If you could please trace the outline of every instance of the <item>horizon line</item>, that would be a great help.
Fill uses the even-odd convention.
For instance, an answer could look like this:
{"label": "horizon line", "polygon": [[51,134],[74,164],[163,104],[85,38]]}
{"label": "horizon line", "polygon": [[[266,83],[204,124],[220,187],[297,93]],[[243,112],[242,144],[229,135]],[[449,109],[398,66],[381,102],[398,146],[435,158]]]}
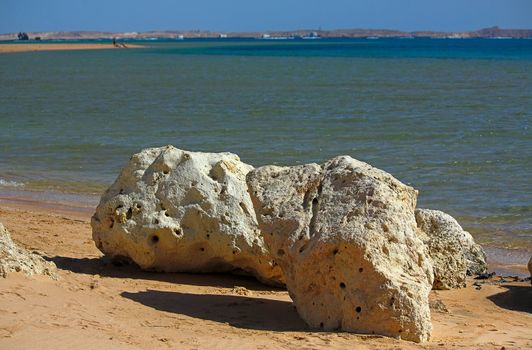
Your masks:
{"label": "horizon line", "polygon": [[508,31],[530,31],[532,28],[502,28],[496,25],[492,26],[470,30],[454,31],[446,31],[430,29],[406,30],[386,28],[372,28],[356,27],[328,29],[316,28],[281,29],[253,30],[243,30],[239,31],[233,30],[193,29],[154,29],[137,31],[133,30],[110,31],[108,30],[92,30],[88,29],[78,30],[63,30],[17,31],[0,33],[0,35],[10,35],[22,32],[31,33],[77,33],[81,32],[112,33],[139,33],[162,32],[193,32],[216,33],[257,33],[280,32],[290,32],[307,31],[328,32],[352,30],[371,31],[388,31],[406,33],[428,32],[439,33],[470,33],[488,29]]}

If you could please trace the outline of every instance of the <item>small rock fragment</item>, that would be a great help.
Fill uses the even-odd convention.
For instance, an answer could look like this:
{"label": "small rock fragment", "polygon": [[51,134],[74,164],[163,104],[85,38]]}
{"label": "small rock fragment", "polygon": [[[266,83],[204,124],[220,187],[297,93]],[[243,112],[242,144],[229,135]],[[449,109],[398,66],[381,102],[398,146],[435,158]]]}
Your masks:
{"label": "small rock fragment", "polygon": [[25,249],[19,247],[13,242],[9,233],[0,222],[0,277],[6,278],[10,272],[22,272],[28,276],[37,275],[48,275],[57,280],[56,267],[54,263],[45,260],[39,255],[30,252]]}
{"label": "small rock fragment", "polygon": [[461,227],[455,219],[446,213],[437,210],[421,209],[416,209],[415,214],[419,236],[427,247],[434,270],[434,282],[433,289],[448,289],[465,287],[466,275],[472,275],[485,274],[487,270],[486,256],[484,251],[481,246],[475,243],[471,235]]}
{"label": "small rock fragment", "polygon": [[430,300],[429,303],[430,309],[434,311],[443,313],[447,313],[449,312],[446,306],[442,301],[438,299],[433,299],[435,300]]}

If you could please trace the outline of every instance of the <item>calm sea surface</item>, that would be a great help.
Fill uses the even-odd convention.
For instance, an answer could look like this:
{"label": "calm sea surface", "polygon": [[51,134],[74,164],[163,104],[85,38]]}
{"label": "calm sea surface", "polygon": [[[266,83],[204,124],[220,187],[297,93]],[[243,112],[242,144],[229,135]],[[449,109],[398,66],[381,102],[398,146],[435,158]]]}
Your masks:
{"label": "calm sea surface", "polygon": [[532,40],[432,40],[428,39],[324,40],[214,40],[169,42],[142,42],[151,47],[143,49],[0,54],[0,196],[23,190],[43,190],[51,196],[58,196],[57,191],[75,193],[78,199],[89,193],[99,193],[113,181],[132,153],[146,147],[170,144],[194,151],[231,151],[253,165],[321,162],[338,154],[347,154],[390,172],[400,180],[420,190],[419,206],[444,210],[456,217],[482,243],[496,247],[519,247],[532,252]]}

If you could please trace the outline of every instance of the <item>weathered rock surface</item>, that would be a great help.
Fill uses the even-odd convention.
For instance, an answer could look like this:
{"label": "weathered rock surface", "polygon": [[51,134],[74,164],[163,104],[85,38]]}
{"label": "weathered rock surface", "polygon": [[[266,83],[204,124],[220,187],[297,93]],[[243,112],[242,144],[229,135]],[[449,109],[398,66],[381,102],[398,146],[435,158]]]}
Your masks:
{"label": "weathered rock surface", "polygon": [[442,289],[459,288],[465,286],[466,275],[473,275],[485,273],[487,270],[486,255],[482,247],[474,242],[473,238],[469,232],[463,230],[456,220],[448,214],[437,210],[421,209],[416,209],[415,214],[419,236],[426,245],[433,264],[434,272],[434,289]]}
{"label": "weathered rock surface", "polygon": [[245,176],[253,167],[241,162],[236,155],[229,153],[211,153],[189,152],[166,146],[166,147],[146,149],[132,157],[115,182],[104,194],[92,219],[93,238],[99,250],[111,256],[130,258],[143,269],[173,272],[242,272],[253,275],[265,283],[280,285],[283,281],[282,272],[269,255],[259,231],[253,206],[247,190]]}
{"label": "weathered rock surface", "polygon": [[266,166],[251,171],[247,177],[249,189],[266,243],[284,272],[288,289],[300,315],[311,326],[317,328],[379,334],[420,342],[428,340],[432,330],[428,297],[433,281],[433,271],[424,245],[418,237],[414,214],[417,192],[412,188],[403,184],[387,173],[346,156],[339,156],[322,165],[312,164],[290,167]]}
{"label": "weathered rock surface", "polygon": [[6,277],[11,272],[21,272],[29,276],[36,275],[47,275],[56,278],[56,265],[52,262],[48,262],[38,255],[30,252],[25,249],[19,247],[13,242],[9,233],[0,222],[0,277]]}

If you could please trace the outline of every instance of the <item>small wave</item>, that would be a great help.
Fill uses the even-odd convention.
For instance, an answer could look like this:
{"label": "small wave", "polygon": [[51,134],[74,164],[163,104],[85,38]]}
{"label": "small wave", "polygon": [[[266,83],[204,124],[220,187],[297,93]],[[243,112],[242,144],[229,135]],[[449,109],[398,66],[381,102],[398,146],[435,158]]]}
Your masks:
{"label": "small wave", "polygon": [[18,182],[15,181],[2,179],[0,177],[0,186],[9,187],[24,187],[24,183]]}

